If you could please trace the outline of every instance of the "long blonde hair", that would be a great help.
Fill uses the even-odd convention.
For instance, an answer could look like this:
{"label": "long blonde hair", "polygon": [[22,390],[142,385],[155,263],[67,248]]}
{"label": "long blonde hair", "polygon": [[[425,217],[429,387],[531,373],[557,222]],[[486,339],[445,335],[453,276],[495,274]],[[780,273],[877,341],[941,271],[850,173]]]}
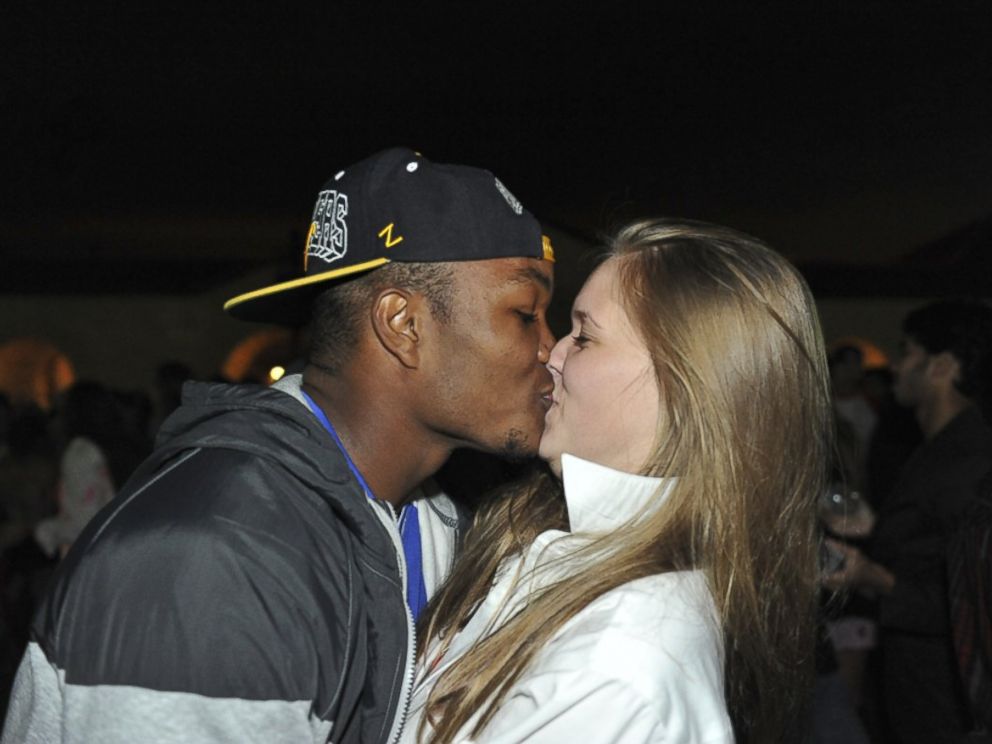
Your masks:
{"label": "long blonde hair", "polygon": [[[700,223],[659,219],[635,222],[620,230],[611,243],[610,260],[617,263],[621,303],[651,354],[661,393],[661,409],[655,446],[643,474],[680,476],[663,508],[621,532],[610,533],[582,550],[597,557],[571,576],[544,589],[500,628],[476,644],[441,675],[430,696],[420,731],[422,739],[432,725],[434,742],[449,742],[479,712],[473,736],[485,727],[534,657],[564,624],[600,595],[630,581],[662,572],[699,568],[706,575],[724,635],[725,694],[737,741],[766,743],[797,738],[801,710],[811,681],[817,568],[814,504],[825,483],[832,436],[828,375],[821,334],[811,293],[795,268],[761,242],[730,229]],[[549,475],[509,489],[479,510],[460,562],[422,619],[424,647],[441,654],[487,593],[503,559],[523,551],[544,529],[568,529],[566,508]]]}

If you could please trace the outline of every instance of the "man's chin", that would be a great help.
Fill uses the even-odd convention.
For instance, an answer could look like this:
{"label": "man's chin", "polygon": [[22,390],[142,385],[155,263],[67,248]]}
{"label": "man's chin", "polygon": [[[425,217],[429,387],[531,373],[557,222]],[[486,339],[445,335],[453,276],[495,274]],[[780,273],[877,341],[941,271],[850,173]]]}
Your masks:
{"label": "man's chin", "polygon": [[512,462],[518,462],[534,458],[538,453],[537,443],[540,436],[530,436],[521,429],[511,429],[504,437],[502,445],[496,453],[501,457]]}

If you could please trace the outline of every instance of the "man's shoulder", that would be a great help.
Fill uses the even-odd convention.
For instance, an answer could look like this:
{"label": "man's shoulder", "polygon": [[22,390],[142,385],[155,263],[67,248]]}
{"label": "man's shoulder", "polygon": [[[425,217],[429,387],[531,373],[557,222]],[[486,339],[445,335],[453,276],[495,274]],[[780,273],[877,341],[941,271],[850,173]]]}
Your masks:
{"label": "man's shoulder", "polygon": [[992,430],[977,406],[969,406],[948,423],[923,449],[936,457],[951,461],[964,458],[984,459],[992,462]]}
{"label": "man's shoulder", "polygon": [[[144,483],[124,492],[91,522],[59,567],[34,633],[58,659],[90,660],[73,666],[77,671],[110,656],[109,652],[91,653],[83,637],[98,631],[121,637],[133,623],[155,618],[159,633],[178,633],[188,646],[192,637],[217,639],[217,632],[275,641],[272,629],[298,628],[299,636],[292,645],[301,655],[320,633],[319,625],[335,615],[338,602],[350,607],[357,589],[357,543],[347,525],[320,499],[273,493],[266,485],[267,474],[247,453],[221,450],[192,450],[179,455]],[[282,484],[282,489],[305,490],[301,484]],[[113,678],[116,684],[130,684],[128,675]],[[102,672],[86,679],[103,679]]]}
{"label": "man's shoulder", "polygon": [[[198,448],[177,453],[144,476],[132,480],[120,494],[92,520],[78,540],[73,552],[79,554],[78,573],[99,573],[123,563],[149,565],[148,561],[159,562],[158,575],[177,574],[196,563],[198,572],[244,555],[277,557],[281,565],[317,568],[310,563],[335,563],[348,548],[349,534],[355,530],[337,511],[328,507],[325,494],[265,459],[243,451],[224,449]],[[311,551],[299,550],[298,545],[311,545]]]}
{"label": "man's shoulder", "polygon": [[954,420],[932,439],[921,444],[905,465],[899,482],[900,490],[925,493],[941,491],[960,483],[969,488],[982,478],[992,467],[992,431],[976,412],[965,413]]}
{"label": "man's shoulder", "polygon": [[[275,497],[304,498],[315,491],[315,485],[307,483],[295,475],[291,465],[277,456],[271,457],[251,451],[221,447],[195,447],[165,455],[129,482],[116,501],[123,511],[159,508],[174,517],[180,517],[185,509],[190,509],[197,516],[235,508],[248,516],[257,510],[263,512],[276,509]],[[333,491],[333,481],[322,485]]]}

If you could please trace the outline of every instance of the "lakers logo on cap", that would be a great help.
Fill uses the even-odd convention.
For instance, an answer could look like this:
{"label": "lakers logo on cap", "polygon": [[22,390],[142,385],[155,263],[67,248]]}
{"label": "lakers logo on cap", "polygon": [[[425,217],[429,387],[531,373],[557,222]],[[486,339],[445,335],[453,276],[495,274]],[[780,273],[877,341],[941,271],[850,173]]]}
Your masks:
{"label": "lakers logo on cap", "polygon": [[330,263],[343,257],[347,253],[348,231],[345,219],[348,214],[348,196],[335,190],[320,191],[314,211],[312,222],[308,235],[305,253],[305,268],[311,257]]}
{"label": "lakers logo on cap", "polygon": [[551,262],[555,262],[554,250],[548,235],[542,235],[542,246],[543,258]]}
{"label": "lakers logo on cap", "polygon": [[304,246],[303,267],[304,273],[307,271],[309,254],[309,249],[310,243],[317,226],[317,222],[312,222],[307,235]]}
{"label": "lakers logo on cap", "polygon": [[498,178],[494,178],[495,186],[515,214],[521,215],[523,211],[523,206]]}

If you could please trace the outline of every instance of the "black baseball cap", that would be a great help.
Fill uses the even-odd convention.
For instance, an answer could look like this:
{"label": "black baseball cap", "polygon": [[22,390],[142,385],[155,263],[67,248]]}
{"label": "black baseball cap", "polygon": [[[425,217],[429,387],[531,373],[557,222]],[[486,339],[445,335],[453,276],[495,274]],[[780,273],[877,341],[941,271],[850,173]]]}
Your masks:
{"label": "black baseball cap", "polygon": [[319,193],[304,248],[302,275],[298,277],[236,296],[225,303],[224,310],[238,319],[300,325],[309,319],[312,299],[332,282],[345,280],[392,262],[452,262],[514,257],[530,257],[554,261],[550,240],[542,234],[539,223],[491,172],[467,166],[433,163],[411,149],[393,148],[376,154],[335,174]]}

